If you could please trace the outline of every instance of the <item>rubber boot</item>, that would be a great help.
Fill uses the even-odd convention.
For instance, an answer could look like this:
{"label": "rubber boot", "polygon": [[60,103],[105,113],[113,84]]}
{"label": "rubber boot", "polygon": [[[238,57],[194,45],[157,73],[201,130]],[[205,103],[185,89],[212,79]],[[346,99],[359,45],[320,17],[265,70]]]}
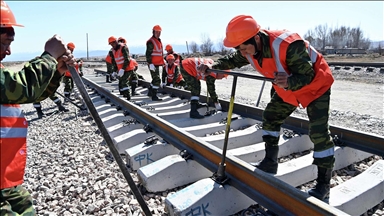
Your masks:
{"label": "rubber boot", "polygon": [[331,168],[327,168],[319,167],[318,165],[318,171],[317,182],[316,187],[308,191],[308,194],[315,197],[320,200],[325,200],[329,198],[330,192],[330,182],[332,175],[332,170]]}
{"label": "rubber boot", "polygon": [[136,81],[135,83],[134,81],[131,86],[132,90],[132,96],[139,95],[141,94],[136,93],[136,90],[135,92],[137,85]]}
{"label": "rubber boot", "polygon": [[68,112],[69,110],[62,105],[62,101],[60,99],[57,103],[57,104],[59,111],[61,111]]}
{"label": "rubber boot", "polygon": [[107,74],[106,77],[106,83],[112,83],[110,80],[110,74]]}
{"label": "rubber boot", "polygon": [[190,118],[199,119],[205,118],[203,117],[205,116],[201,115],[200,114],[197,109],[198,109],[198,104],[200,103],[196,100],[191,100],[191,107],[190,114]]}
{"label": "rubber boot", "polygon": [[151,97],[152,95],[152,87],[151,85],[148,89],[148,91],[147,96]]}
{"label": "rubber boot", "polygon": [[125,97],[128,101],[131,100],[131,96],[129,90],[130,89],[126,90],[122,92],[124,98]]}
{"label": "rubber boot", "polygon": [[206,107],[208,110],[209,105],[206,103],[202,103],[198,102],[198,107],[197,105],[198,109],[201,108]]}
{"label": "rubber boot", "polygon": [[158,89],[156,89],[152,88],[152,101],[162,101],[162,99],[160,98],[158,98],[157,93]]}
{"label": "rubber boot", "polygon": [[253,164],[251,164],[255,166],[259,169],[263,171],[268,173],[275,174],[277,173],[278,164],[277,160],[278,156],[279,146],[273,146],[265,144],[265,150],[266,152],[265,157],[261,162]]}
{"label": "rubber boot", "polygon": [[44,117],[46,117],[46,116],[42,111],[41,107],[36,107],[38,118],[40,119]]}

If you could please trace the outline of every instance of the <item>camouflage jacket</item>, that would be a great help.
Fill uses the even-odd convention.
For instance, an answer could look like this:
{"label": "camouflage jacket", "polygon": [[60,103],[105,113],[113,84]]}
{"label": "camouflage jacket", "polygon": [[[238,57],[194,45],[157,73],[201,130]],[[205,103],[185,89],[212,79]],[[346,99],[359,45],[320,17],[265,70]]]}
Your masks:
{"label": "camouflage jacket", "polygon": [[[309,55],[305,44],[303,40],[299,40],[292,43],[288,46],[286,57],[286,61],[289,71],[291,75],[288,79],[288,90],[296,90],[310,83],[315,76],[315,72],[312,66],[311,60]],[[239,50],[235,52],[227,55],[217,60],[214,64],[212,68],[215,69],[222,69],[220,70],[239,68],[250,63],[248,61],[244,56],[242,56]],[[262,45],[262,50],[261,55],[258,59],[258,63],[262,68],[262,63],[264,58],[272,58],[269,36],[261,30],[259,36],[260,34]]]}
{"label": "camouflage jacket", "polygon": [[[147,40],[146,47],[146,60],[148,64],[151,64],[152,62],[152,55],[151,57],[154,48],[154,44],[153,44],[150,39],[148,42]],[[161,43],[161,39],[159,38],[158,39]]]}
{"label": "camouflage jacket", "polygon": [[113,55],[112,49],[110,49],[108,54],[111,58],[112,63],[110,63],[106,62],[107,68],[107,73],[117,72],[117,67],[115,67],[116,63],[114,58]]}
{"label": "camouflage jacket", "polygon": [[60,85],[60,83],[62,76],[56,69],[57,65],[57,61],[48,53],[44,52],[40,57],[37,57],[26,63],[21,71],[15,72],[9,70],[5,68],[0,68],[0,81],[1,91],[0,104],[22,104],[42,101],[54,93]]}

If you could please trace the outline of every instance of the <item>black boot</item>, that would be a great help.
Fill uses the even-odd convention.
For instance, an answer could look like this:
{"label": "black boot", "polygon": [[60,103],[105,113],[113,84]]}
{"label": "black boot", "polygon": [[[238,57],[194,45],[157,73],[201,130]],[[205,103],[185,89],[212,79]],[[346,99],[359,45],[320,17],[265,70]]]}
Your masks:
{"label": "black boot", "polygon": [[70,93],[64,93],[65,98],[64,101],[65,102],[70,101]]}
{"label": "black boot", "polygon": [[331,168],[327,168],[319,167],[318,165],[318,171],[317,182],[316,187],[308,191],[308,194],[315,197],[320,200],[324,200],[329,198],[330,190],[330,182],[332,175],[332,170]]}
{"label": "black boot", "polygon": [[131,100],[131,96],[129,90],[126,90],[122,92],[124,98],[125,97],[128,101]]}
{"label": "black boot", "polygon": [[61,111],[68,112],[69,110],[62,105],[62,101],[60,100],[55,104],[57,104],[59,111]]}
{"label": "black boot", "polygon": [[207,103],[202,103],[198,102],[198,106],[197,104],[198,109],[201,108],[206,107],[208,110],[208,106],[209,107]]}
{"label": "black boot", "polygon": [[205,116],[201,115],[200,114],[197,109],[198,109],[199,102],[196,100],[191,100],[191,107],[190,114],[190,118],[199,119],[205,118],[203,117]]}
{"label": "black boot", "polygon": [[106,83],[112,83],[110,80],[110,74],[107,74],[106,77]]}
{"label": "black boot", "polygon": [[151,85],[148,89],[148,91],[147,96],[151,97],[152,95],[152,87]]}
{"label": "black boot", "polygon": [[160,98],[158,98],[157,93],[158,89],[156,89],[152,88],[152,101],[162,101],[162,99]]}
{"label": "black boot", "polygon": [[44,117],[46,117],[46,116],[42,111],[41,107],[35,107],[37,111],[38,118],[40,119]]}
{"label": "black boot", "polygon": [[132,90],[132,96],[139,95],[141,94],[136,93],[136,90],[135,92],[137,85],[136,81],[135,83],[134,81],[131,86]]}
{"label": "black boot", "polygon": [[278,156],[279,146],[273,146],[265,144],[265,152],[266,150],[265,158],[259,163],[251,164],[257,167],[259,169],[265,172],[275,174],[277,173],[278,164],[277,160]]}

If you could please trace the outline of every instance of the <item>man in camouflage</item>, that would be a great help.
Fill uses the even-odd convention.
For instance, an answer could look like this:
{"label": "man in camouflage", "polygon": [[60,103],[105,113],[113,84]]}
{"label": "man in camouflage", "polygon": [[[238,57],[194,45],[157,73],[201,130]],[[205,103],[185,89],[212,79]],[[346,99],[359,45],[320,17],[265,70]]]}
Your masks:
{"label": "man in camouflage", "polygon": [[10,46],[14,39],[15,32],[13,26],[23,26],[16,23],[13,13],[5,2],[1,0],[0,27],[0,38],[1,44],[0,49],[0,83],[1,89],[0,94],[1,120],[0,153],[0,215],[4,216],[23,215],[36,215],[32,198],[28,191],[22,186],[26,161],[27,150],[26,145],[27,127],[28,125],[22,113],[20,104],[32,103],[36,101],[42,101],[54,93],[60,85],[60,80],[67,69],[66,64],[74,67],[74,61],[73,57],[59,36],[55,35],[46,42],[44,51],[40,56],[33,59],[26,63],[21,71],[14,72],[5,68],[1,63],[6,56],[11,54]]}
{"label": "man in camouflage", "polygon": [[181,63],[177,64],[175,62],[176,58],[175,57],[173,54],[170,54],[166,56],[167,63],[164,68],[162,74],[162,87],[167,86],[173,87],[177,87],[182,88],[180,87],[185,87],[186,83],[182,75],[181,74],[179,64]]}
{"label": "man in camouflage", "polygon": [[112,47],[111,51],[109,54],[112,60],[113,67],[117,69],[119,78],[119,85],[118,83],[120,93],[129,100],[131,99],[129,79],[133,80],[131,87],[134,94],[138,81],[137,74],[133,72],[134,67],[130,57],[129,52],[128,46],[124,43],[118,42],[117,38],[112,36],[107,40]]}
{"label": "man in camouflage", "polygon": [[251,16],[239,15],[232,19],[227,26],[227,32],[224,41],[225,46],[234,48],[238,51],[219,59],[212,66],[206,65],[199,66],[198,70],[204,72],[209,68],[218,69],[229,69],[238,68],[250,64],[262,74],[267,77],[275,79],[271,93],[271,99],[263,113],[263,138],[265,142],[266,156],[260,163],[255,164],[257,168],[269,173],[277,174],[277,161],[279,146],[280,129],[283,122],[299,105],[307,109],[309,121],[309,136],[314,145],[313,162],[318,168],[317,186],[310,190],[309,194],[321,200],[326,200],[329,196],[331,175],[335,160],[334,153],[334,144],[330,135],[328,121],[329,116],[330,88],[333,82],[333,77],[330,69],[323,56],[297,34],[285,30],[281,31],[277,30],[263,30]]}
{"label": "man in camouflage", "polygon": [[215,82],[217,78],[221,79],[222,77],[217,77],[217,75],[212,73],[207,75],[202,72],[196,70],[197,65],[209,65],[215,62],[211,59],[199,58],[187,58],[182,61],[180,65],[180,69],[181,73],[187,84],[191,89],[191,103],[190,118],[200,119],[205,117],[200,115],[197,109],[208,106],[207,104],[199,102],[199,98],[201,91],[201,85],[200,80],[206,80],[207,90],[215,105],[216,110],[220,111],[222,108],[219,102],[218,97],[216,93],[215,86]]}
{"label": "man in camouflage", "polygon": [[115,73],[116,69],[114,68],[114,64],[113,64],[111,56],[113,55],[112,52],[112,50],[110,50],[107,55],[105,59],[106,64],[107,68],[106,81],[108,83],[110,83],[115,80],[116,72]]}
{"label": "man in camouflage", "polygon": [[[68,99],[66,100],[71,100],[70,97],[71,94],[74,88],[74,82],[71,75],[69,71],[67,71],[64,76],[63,78],[64,86],[64,96]],[[82,60],[78,59],[76,64],[76,68],[81,77],[82,75],[83,77],[82,64]],[[71,51],[72,54],[76,46],[71,42],[67,44],[67,49]]]}
{"label": "man in camouflage", "polygon": [[164,66],[163,52],[163,48],[162,43],[160,37],[162,29],[159,25],[155,25],[152,30],[152,36],[151,38],[147,40],[146,47],[146,60],[151,74],[152,80],[150,88],[149,88],[147,96],[151,96],[152,97],[152,101],[160,101],[163,100],[157,97],[157,93],[161,83],[160,74],[160,67]]}
{"label": "man in camouflage", "polygon": [[[69,110],[63,106],[61,99],[55,94],[57,93],[53,93],[49,98],[57,105],[59,111],[68,112]],[[37,112],[38,116],[38,118],[41,118],[45,116],[45,115],[42,111],[41,102],[34,102],[33,105]]]}

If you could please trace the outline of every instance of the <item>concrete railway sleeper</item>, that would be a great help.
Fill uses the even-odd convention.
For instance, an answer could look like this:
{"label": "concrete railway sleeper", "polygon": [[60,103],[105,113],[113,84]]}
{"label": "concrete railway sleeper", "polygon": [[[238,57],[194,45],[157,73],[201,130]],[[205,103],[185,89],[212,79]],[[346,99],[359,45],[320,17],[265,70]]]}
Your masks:
{"label": "concrete railway sleeper", "polygon": [[[112,139],[118,152],[125,155],[126,164],[132,171],[136,171],[144,191],[154,193],[183,188],[168,195],[164,203],[169,215],[232,215],[240,212],[251,211],[250,207],[256,203],[277,214],[293,215],[360,215],[384,200],[384,160],[379,159],[363,172],[347,181],[331,188],[331,196],[327,204],[299,190],[300,186],[316,179],[317,169],[312,163],[312,145],[307,134],[308,122],[303,119],[291,117],[285,121],[281,132],[278,173],[274,175],[268,174],[251,166],[249,162],[255,162],[262,159],[265,153],[261,137],[260,120],[261,109],[242,104],[235,104],[230,124],[231,133],[225,134],[228,113],[223,111],[213,112],[203,119],[193,119],[189,117],[188,92],[183,90],[166,87],[162,90],[168,93],[162,96],[163,101],[153,102],[147,96],[133,96],[130,102],[122,98],[111,84],[105,83],[103,77],[86,74],[83,78],[84,83],[92,89],[87,92],[105,127]],[[331,133],[338,138],[339,145],[335,149],[336,164],[334,170],[338,170],[376,155],[384,156],[384,137],[361,133],[331,125]],[[223,142],[227,136],[227,142],[225,166],[226,182],[217,182],[213,176],[222,160]],[[148,82],[141,81],[136,91],[146,95]],[[224,110],[229,110],[229,101],[221,101]],[[200,113],[206,112],[205,108],[199,108]],[[178,97],[170,97],[171,93]],[[201,96],[202,100],[207,99]]]}

